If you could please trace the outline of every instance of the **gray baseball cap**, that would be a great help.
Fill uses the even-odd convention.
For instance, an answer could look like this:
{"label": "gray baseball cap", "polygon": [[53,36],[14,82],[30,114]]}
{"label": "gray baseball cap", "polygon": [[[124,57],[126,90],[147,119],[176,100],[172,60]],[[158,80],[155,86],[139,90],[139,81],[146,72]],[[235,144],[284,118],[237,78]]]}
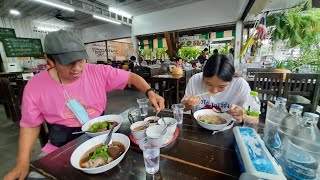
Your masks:
{"label": "gray baseball cap", "polygon": [[80,59],[88,59],[88,57],[84,43],[82,41],[79,36],[72,32],[64,30],[60,30],[58,31],[52,32],[47,35],[46,36],[44,42],[44,50],[46,54],[50,54],[54,59],[56,61],[60,64],[64,65],[69,64]]}

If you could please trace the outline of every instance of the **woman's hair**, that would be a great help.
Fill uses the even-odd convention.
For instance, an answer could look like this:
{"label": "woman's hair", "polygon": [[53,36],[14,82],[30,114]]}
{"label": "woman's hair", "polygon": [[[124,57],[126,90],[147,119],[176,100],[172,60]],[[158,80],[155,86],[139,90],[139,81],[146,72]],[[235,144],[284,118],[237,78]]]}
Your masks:
{"label": "woman's hair", "polygon": [[180,57],[178,57],[173,60],[176,62],[177,62],[181,59],[183,58]]}
{"label": "woman's hair", "polygon": [[135,56],[131,56],[130,59],[131,60],[135,61],[136,59],[136,57]]}
{"label": "woman's hair", "polygon": [[204,67],[203,72],[203,76],[206,77],[211,77],[216,76],[220,79],[228,82],[232,81],[235,71],[234,66],[230,63],[228,58],[227,57],[227,56],[219,54],[214,54],[208,59]]}

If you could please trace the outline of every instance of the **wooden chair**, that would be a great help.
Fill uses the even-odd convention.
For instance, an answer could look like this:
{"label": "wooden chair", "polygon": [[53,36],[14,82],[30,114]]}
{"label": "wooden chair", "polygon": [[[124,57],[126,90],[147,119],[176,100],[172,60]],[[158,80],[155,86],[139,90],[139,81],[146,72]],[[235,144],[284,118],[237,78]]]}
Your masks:
{"label": "wooden chair", "polygon": [[9,79],[5,78],[0,78],[0,104],[3,104],[5,108],[6,114],[9,119],[10,117],[12,121],[16,122],[20,120],[21,116],[21,111],[18,97],[15,95],[14,90],[11,85],[11,83]]}
{"label": "wooden chair", "polygon": [[296,104],[300,104],[304,106],[304,111],[312,112],[316,112],[316,111],[320,96],[320,74],[287,74],[285,82],[285,84],[283,96],[288,99],[288,105],[295,103]]}
{"label": "wooden chair", "polygon": [[266,68],[247,68],[247,76],[253,76],[257,73],[266,72],[272,72],[273,70],[274,69]]}
{"label": "wooden chair", "polygon": [[150,78],[151,83],[151,87],[155,89],[156,93],[163,97],[165,100],[165,108],[171,108],[171,107],[173,103],[173,92],[175,88],[170,80],[170,79],[154,78]]}
{"label": "wooden chair", "polygon": [[256,73],[255,77],[254,78],[254,83],[253,90],[258,92],[260,94],[261,108],[261,116],[264,117],[266,116],[267,102],[269,101],[273,103],[275,102],[276,97],[280,97],[282,96],[283,86],[283,73],[270,73],[265,72],[261,73]]}
{"label": "wooden chair", "polygon": [[[19,94],[16,95],[9,79],[5,78],[0,78],[0,104],[4,105],[7,117],[11,119],[11,120],[15,122],[19,122],[21,118],[21,105],[22,93],[26,82],[21,80],[20,84],[17,80],[17,85],[19,93]],[[41,125],[40,129],[39,140],[42,148],[48,141],[49,126],[50,125],[45,122]]]}

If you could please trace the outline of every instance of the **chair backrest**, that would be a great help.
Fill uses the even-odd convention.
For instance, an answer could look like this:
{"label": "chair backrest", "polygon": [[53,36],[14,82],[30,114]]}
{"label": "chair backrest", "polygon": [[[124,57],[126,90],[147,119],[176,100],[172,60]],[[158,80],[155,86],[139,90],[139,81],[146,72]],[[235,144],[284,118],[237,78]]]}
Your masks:
{"label": "chair backrest", "polygon": [[300,104],[304,106],[304,111],[315,112],[317,112],[316,111],[320,96],[320,74],[292,74],[287,74],[285,82],[284,93],[283,92],[284,97],[288,99],[288,105],[295,103],[296,104]]}
{"label": "chair backrest", "polygon": [[247,75],[252,76],[256,74],[256,73],[265,72],[272,72],[273,70],[274,69],[266,68],[247,68]]}
{"label": "chair backrest", "polygon": [[260,95],[261,107],[261,111],[262,115],[265,115],[267,107],[267,102],[269,101],[274,103],[274,102],[277,96],[278,97],[282,96],[283,86],[283,73],[273,73],[264,72],[260,73],[256,73],[255,77],[254,78],[254,83],[253,90],[258,92]]}

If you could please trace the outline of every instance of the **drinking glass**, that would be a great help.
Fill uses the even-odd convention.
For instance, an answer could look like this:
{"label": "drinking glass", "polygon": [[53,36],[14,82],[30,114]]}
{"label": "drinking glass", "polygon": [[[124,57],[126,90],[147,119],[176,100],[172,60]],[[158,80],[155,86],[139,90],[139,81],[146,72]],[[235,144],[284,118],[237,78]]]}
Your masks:
{"label": "drinking glass", "polygon": [[152,143],[151,139],[147,137],[146,137],[142,139],[139,144],[140,149],[143,151],[144,162],[145,164],[146,172],[150,174],[154,174],[159,171],[160,153],[160,147],[158,146],[154,146],[154,143]]}
{"label": "drinking glass", "polygon": [[143,99],[137,99],[138,105],[139,103],[140,115],[143,116],[147,116],[148,114],[148,105],[149,99],[145,98],[141,98]]}
{"label": "drinking glass", "polygon": [[185,106],[182,104],[173,104],[172,106],[174,118],[176,119],[178,124],[182,124],[183,122],[183,114]]}

